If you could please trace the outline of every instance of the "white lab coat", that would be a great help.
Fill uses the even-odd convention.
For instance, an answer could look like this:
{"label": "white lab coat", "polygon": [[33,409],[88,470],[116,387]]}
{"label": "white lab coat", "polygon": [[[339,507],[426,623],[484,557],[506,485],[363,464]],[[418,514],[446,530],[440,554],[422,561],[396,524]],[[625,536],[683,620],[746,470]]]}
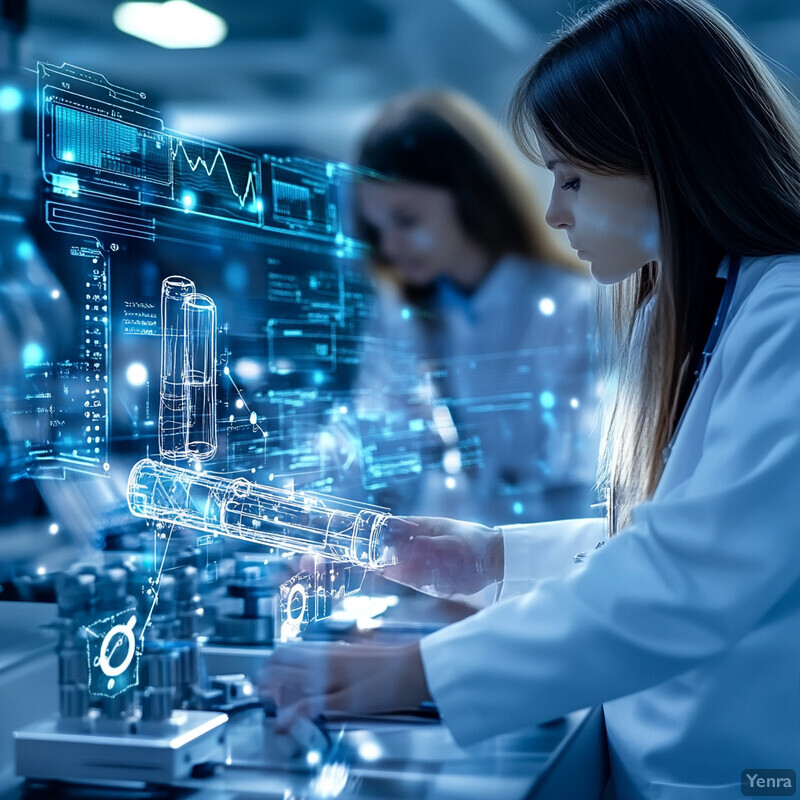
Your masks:
{"label": "white lab coat", "polygon": [[[594,496],[596,441],[591,438],[597,404],[597,384],[593,376],[594,327],[592,309],[592,282],[588,277],[509,255],[498,262],[478,288],[468,296],[446,279],[437,282],[429,305],[421,309],[410,306],[392,285],[378,285],[377,317],[366,333],[354,403],[360,419],[371,417],[380,421],[379,433],[362,434],[362,448],[370,455],[374,447],[421,457],[418,472],[395,473],[387,479],[387,491],[375,491],[376,501],[391,506],[394,513],[461,517],[495,524],[526,519],[536,521],[576,515]],[[446,428],[439,437],[431,420],[439,411],[453,421],[451,442]],[[429,440],[407,434],[413,424],[433,431]],[[461,469],[450,459],[465,454]],[[470,454],[477,452],[477,463],[469,464]]]}
{"label": "white lab coat", "polygon": [[633,523],[578,566],[571,566],[574,552],[592,548],[603,532],[598,520],[552,523],[504,529],[506,576],[501,602],[422,641],[423,662],[430,689],[457,741],[465,743],[558,716],[571,710],[603,703],[617,800],[740,797],[741,771],[774,768],[800,769],[800,299],[800,255],[743,259],[738,283],[716,353],[689,407],[653,499],[634,510]]}

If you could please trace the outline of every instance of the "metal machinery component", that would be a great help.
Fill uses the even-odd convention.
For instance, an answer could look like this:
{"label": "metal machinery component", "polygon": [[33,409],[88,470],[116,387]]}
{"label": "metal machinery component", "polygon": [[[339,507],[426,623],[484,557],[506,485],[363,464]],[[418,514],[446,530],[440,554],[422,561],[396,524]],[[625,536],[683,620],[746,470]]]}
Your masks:
{"label": "metal machinery component", "polygon": [[229,713],[247,708],[261,707],[261,703],[254,684],[242,673],[226,675],[216,675],[210,681],[212,689],[220,695],[215,699],[215,708]]}
{"label": "metal machinery component", "polygon": [[158,602],[147,626],[142,625],[149,602],[145,594],[138,599],[128,594],[128,587],[139,585],[131,569],[116,565],[105,569],[80,566],[61,576],[57,583],[58,612],[59,716],[37,722],[14,733],[17,774],[37,780],[173,782],[188,777],[196,766],[224,760],[227,752],[227,714],[209,708],[228,703],[226,687],[203,688],[197,632],[202,613],[197,592],[197,569],[186,564],[161,577]]}
{"label": "metal machinery component", "polygon": [[169,783],[189,777],[195,767],[209,762],[224,760],[226,753],[226,724],[228,717],[223,713],[196,711],[172,712],[168,720],[148,724],[146,733],[138,729],[136,719],[132,718],[124,731],[111,733],[96,727],[102,716],[92,712],[85,719],[83,731],[67,732],[60,730],[56,721],[44,720],[15,733],[17,774],[30,779],[78,781],[138,781],[152,783]]}
{"label": "metal machinery component", "polygon": [[214,642],[235,645],[252,645],[271,646],[276,637],[276,621],[278,617],[278,590],[267,559],[252,560],[247,558],[247,554],[236,554],[236,575],[229,581],[227,590],[229,597],[243,600],[243,608],[241,613],[235,614],[231,613],[219,615],[216,620]]}

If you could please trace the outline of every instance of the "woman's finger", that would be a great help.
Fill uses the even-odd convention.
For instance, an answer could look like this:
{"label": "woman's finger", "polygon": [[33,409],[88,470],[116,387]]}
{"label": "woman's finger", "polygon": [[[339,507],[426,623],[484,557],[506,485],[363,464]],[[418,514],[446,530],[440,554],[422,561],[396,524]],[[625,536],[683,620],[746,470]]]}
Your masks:
{"label": "woman's finger", "polygon": [[275,730],[280,733],[287,733],[300,718],[315,719],[327,713],[369,713],[372,709],[361,699],[358,685],[327,694],[320,694],[304,698],[286,708],[280,709],[276,717]]}
{"label": "woman's finger", "polygon": [[300,718],[314,719],[324,712],[326,695],[317,695],[313,697],[305,698],[285,708],[280,708],[276,716],[275,725],[276,732],[281,733],[288,733],[296,722]]}

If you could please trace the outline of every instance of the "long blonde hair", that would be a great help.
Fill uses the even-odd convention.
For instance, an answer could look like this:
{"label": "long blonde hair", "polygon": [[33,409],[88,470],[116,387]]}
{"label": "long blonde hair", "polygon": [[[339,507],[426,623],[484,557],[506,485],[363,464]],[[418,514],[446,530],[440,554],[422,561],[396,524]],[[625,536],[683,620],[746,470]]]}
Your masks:
{"label": "long blonde hair", "polygon": [[610,302],[614,336],[616,387],[608,412],[599,480],[614,497],[610,515],[620,527],[628,523],[634,506],[652,495],[663,471],[663,454],[685,405],[698,360],[720,298],[721,286],[715,275],[723,255],[760,256],[800,251],[800,119],[794,99],[734,25],[705,0],[613,0],[603,3],[563,31],[526,73],[517,88],[508,111],[515,138],[529,157],[541,164],[536,138],[542,138],[574,164],[591,172],[647,176],[655,188],[660,219],[660,261],[648,264],[636,274],[613,287]]}

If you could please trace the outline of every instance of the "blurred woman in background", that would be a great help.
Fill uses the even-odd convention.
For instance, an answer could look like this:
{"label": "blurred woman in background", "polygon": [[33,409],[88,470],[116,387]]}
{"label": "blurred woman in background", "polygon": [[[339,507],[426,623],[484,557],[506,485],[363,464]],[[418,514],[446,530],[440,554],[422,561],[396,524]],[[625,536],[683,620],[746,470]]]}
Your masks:
{"label": "blurred woman in background", "polygon": [[358,186],[358,227],[371,247],[378,300],[376,318],[367,333],[355,396],[359,419],[374,422],[373,434],[406,458],[382,461],[367,447],[364,484],[387,487],[375,497],[398,513],[455,514],[480,521],[511,522],[518,518],[541,520],[584,514],[592,498],[596,445],[589,441],[597,394],[591,372],[592,328],[589,280],[545,226],[529,181],[503,141],[495,123],[469,99],[447,90],[404,95],[388,103],[365,135],[356,162],[377,175]]}

